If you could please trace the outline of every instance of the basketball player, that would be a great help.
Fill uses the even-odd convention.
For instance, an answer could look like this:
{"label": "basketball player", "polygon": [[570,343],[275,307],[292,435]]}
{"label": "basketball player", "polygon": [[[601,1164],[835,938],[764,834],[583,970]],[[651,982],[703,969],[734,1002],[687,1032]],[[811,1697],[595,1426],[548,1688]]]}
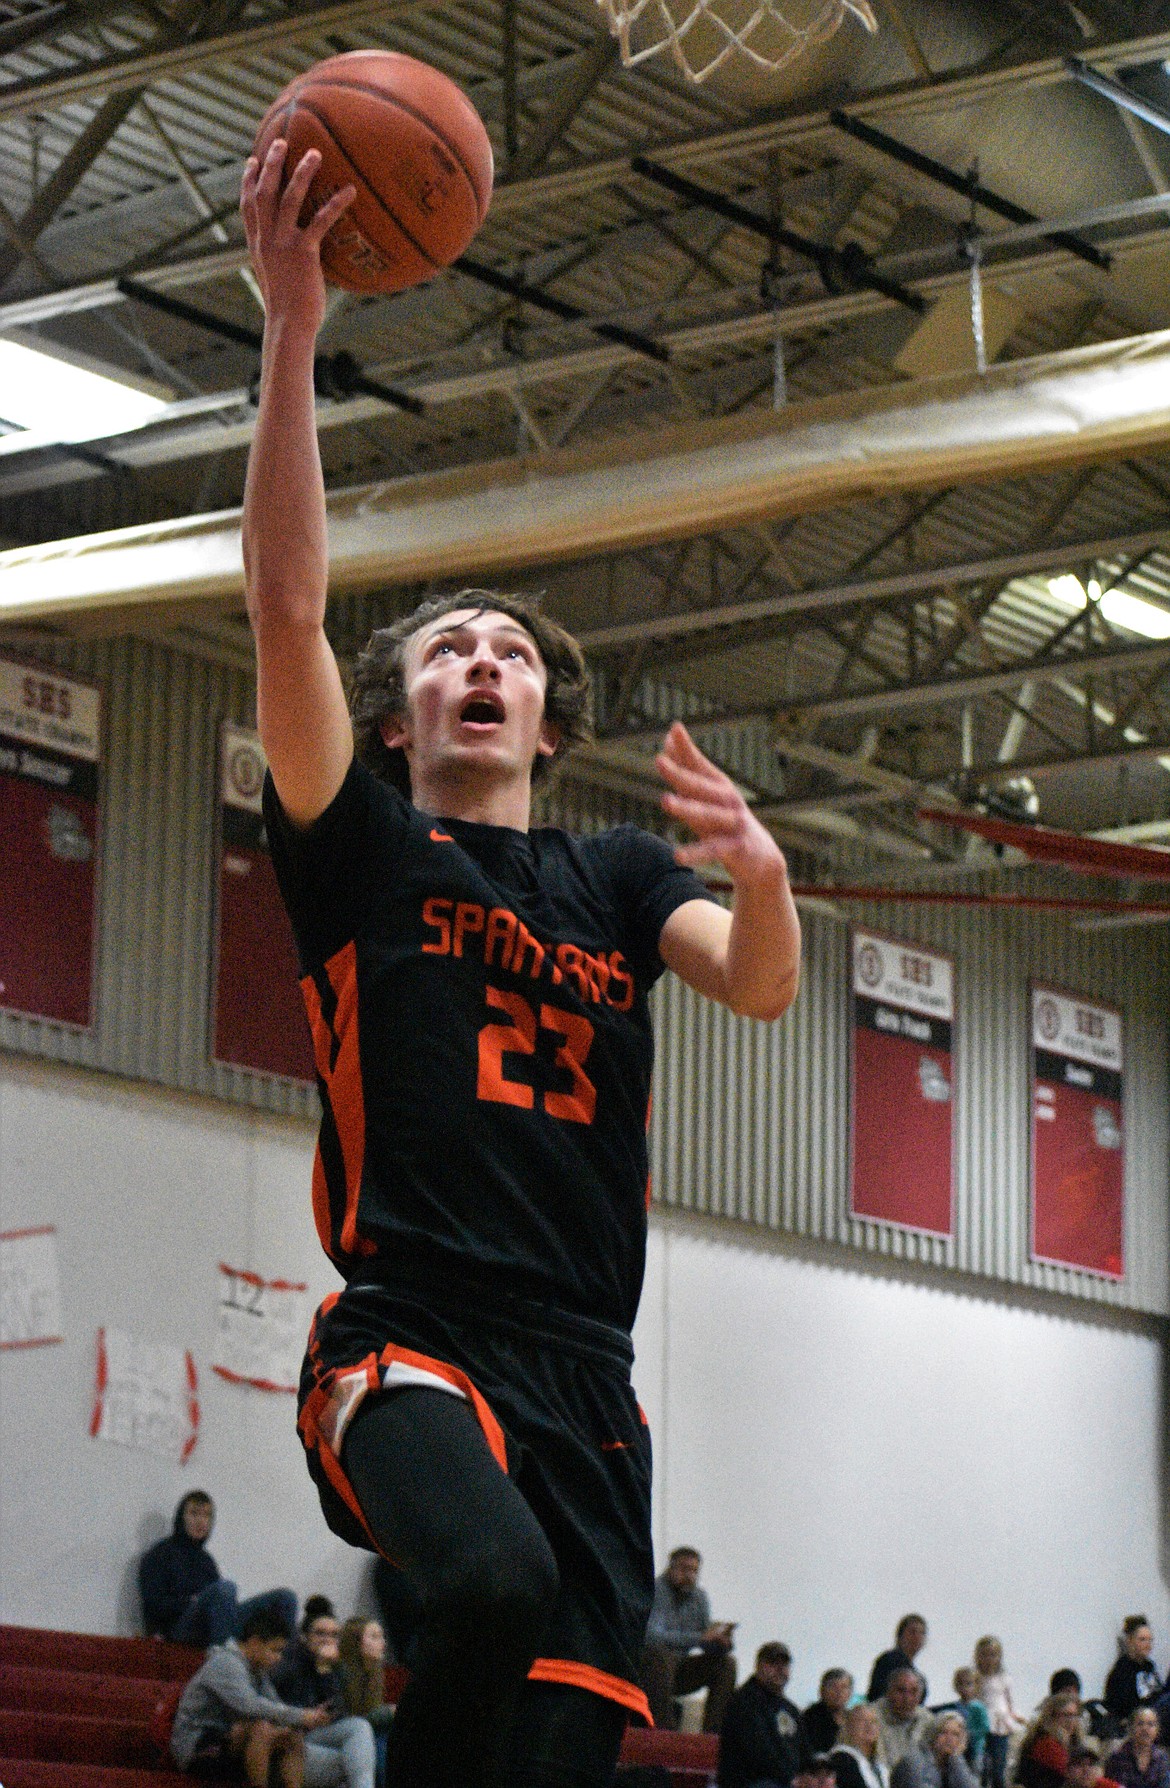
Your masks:
{"label": "basketball player", "polygon": [[[318,245],[349,199],[339,192],[303,228],[298,220],[317,157],[306,153],[281,194],[283,142],[245,172],[241,208],[266,310],[261,391],[242,522],[250,614],[256,641],[259,727],[272,771],[265,798],[272,854],[298,942],[324,1108],[312,1190],[317,1232],[347,1285],[317,1312],[302,1381],[299,1426],[330,1527],[403,1568],[425,1609],[416,1670],[390,1733],[389,1782],[402,1788],[600,1788],[611,1781],[625,1719],[648,1712],[635,1676],[652,1589],[649,1435],[628,1381],[646,1238],[647,1125],[652,1053],[647,994],[664,965],[737,1012],[773,1019],[792,1001],[799,971],[799,929],[781,852],[730,783],[675,725],[659,756],[666,812],[695,835],[678,850],[629,826],[583,841],[529,825],[532,780],[588,728],[587,674],[577,643],[525,599],[470,590],[433,601],[374,637],[356,669],[352,717],[323,627],[327,576],[325,505],[314,423],[313,352],[326,301]],[[692,866],[719,863],[735,887],[730,914],[709,897]]]}

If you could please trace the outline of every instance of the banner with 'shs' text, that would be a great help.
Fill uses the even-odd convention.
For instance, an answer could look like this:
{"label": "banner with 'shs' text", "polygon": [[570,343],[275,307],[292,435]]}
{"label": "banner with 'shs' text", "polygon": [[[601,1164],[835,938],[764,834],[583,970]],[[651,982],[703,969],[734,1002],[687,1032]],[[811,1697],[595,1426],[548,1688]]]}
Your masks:
{"label": "banner with 'shs' text", "polygon": [[855,932],[852,937],[852,1035],[850,1215],[941,1236],[953,1234],[952,1030],[954,1019],[954,971],[949,957],[869,933]]}
{"label": "banner with 'shs' text", "polygon": [[1124,1278],[1124,1165],[1122,1016],[1119,1011],[1035,983],[1031,990],[1032,1050],[1032,1258],[1116,1279]]}
{"label": "banner with 'shs' text", "polygon": [[93,1020],[100,729],[99,690],[45,666],[0,660],[0,1008],[86,1030]]}
{"label": "banner with 'shs' text", "polygon": [[299,969],[291,927],[281,899],[267,843],[261,793],[267,763],[257,734],[227,722],[221,729],[217,930],[213,977],[212,1059],[217,1063],[305,1082],[314,1081],[314,1065],[307,1019],[299,987]]}

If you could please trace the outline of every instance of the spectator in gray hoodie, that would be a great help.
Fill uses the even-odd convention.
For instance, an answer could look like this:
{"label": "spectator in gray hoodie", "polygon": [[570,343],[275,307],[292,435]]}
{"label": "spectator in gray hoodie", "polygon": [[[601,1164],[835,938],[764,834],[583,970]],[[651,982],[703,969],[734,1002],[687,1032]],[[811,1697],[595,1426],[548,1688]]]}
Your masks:
{"label": "spectator in gray hoodie", "polygon": [[211,1648],[204,1663],[187,1684],[177,1706],[169,1747],[178,1768],[200,1775],[242,1772],[250,1788],[267,1788],[272,1771],[281,1788],[332,1788],[342,1777],[339,1754],[305,1742],[304,1734],[328,1724],[331,1717],[328,1707],[296,1708],[280,1701],[269,1674],[281,1656],[289,1635],[278,1614],[263,1606],[247,1617],[240,1638]]}

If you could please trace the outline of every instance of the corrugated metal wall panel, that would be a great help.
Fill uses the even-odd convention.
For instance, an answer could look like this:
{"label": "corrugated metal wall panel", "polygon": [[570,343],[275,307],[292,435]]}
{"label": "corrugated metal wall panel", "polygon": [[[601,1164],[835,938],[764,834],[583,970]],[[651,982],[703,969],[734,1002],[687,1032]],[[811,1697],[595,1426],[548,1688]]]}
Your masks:
{"label": "corrugated metal wall panel", "polygon": [[[874,929],[950,953],[956,960],[955,1095],[955,1229],[950,1241],[848,1217],[848,929],[816,914],[806,917],[802,988],[795,1006],[776,1027],[735,1020],[669,979],[656,991],[660,1085],[652,1135],[656,1195],[665,1205],[749,1221],[801,1237],[844,1243],[894,1259],[943,1266],[1053,1292],[1162,1314],[1170,1313],[1170,1124],[1168,1118],[1167,996],[1170,991],[1170,943],[1164,927],[1080,932],[1059,916],[1016,916],[983,910],[906,911],[874,903],[864,918]],[[1029,1261],[1029,1108],[1028,979],[1042,979],[1123,1007],[1125,1018],[1127,1273],[1121,1283]]]}
{"label": "corrugated metal wall panel", "polygon": [[[669,1208],[708,1213],[802,1237],[1152,1312],[1170,1312],[1170,1121],[1167,1114],[1170,939],[1164,927],[1085,932],[1062,918],[874,903],[863,917],[873,928],[947,951],[957,959],[955,1236],[951,1242],[848,1219],[848,930],[819,913],[806,916],[802,990],[793,1010],[774,1027],[737,1019],[666,976],[654,994],[660,1056],[651,1142],[655,1195]],[[312,1115],[316,1095],[276,1079],[215,1066],[207,1060],[217,743],[220,721],[253,722],[252,678],[233,665],[132,638],[37,645],[36,656],[103,686],[105,730],[97,1018],[91,1035],[0,1013],[0,1046],[284,1113]],[[1127,1115],[1127,1278],[1121,1285],[1028,1260],[1028,977],[1041,978],[1122,1006],[1125,1016]],[[610,789],[565,780],[540,803],[547,819],[583,833],[630,817],[655,824],[655,812]],[[858,880],[877,866],[857,863]]]}
{"label": "corrugated metal wall panel", "polygon": [[97,993],[94,1029],[87,1035],[10,1014],[0,1014],[0,1046],[288,1114],[310,1114],[316,1111],[316,1092],[278,1079],[217,1066],[207,1059],[218,732],[223,719],[253,725],[254,701],[251,679],[240,671],[133,637],[101,642],[56,642],[35,648],[37,658],[102,686],[103,734]]}

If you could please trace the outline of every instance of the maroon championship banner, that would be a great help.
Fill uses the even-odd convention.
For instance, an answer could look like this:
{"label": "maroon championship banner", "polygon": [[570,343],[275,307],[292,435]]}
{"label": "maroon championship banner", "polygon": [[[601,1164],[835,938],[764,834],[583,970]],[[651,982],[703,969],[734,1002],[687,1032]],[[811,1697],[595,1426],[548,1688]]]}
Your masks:
{"label": "maroon championship banner", "polygon": [[851,1215],[946,1237],[953,1232],[952,1078],[953,966],[950,958],[868,933],[852,934]]}
{"label": "maroon championship banner", "polygon": [[87,1030],[93,1020],[100,727],[99,690],[46,668],[0,660],[0,1008]]}
{"label": "maroon championship banner", "polygon": [[305,1082],[314,1081],[314,1066],[308,1026],[299,986],[299,970],[291,928],[281,900],[267,844],[261,798],[266,761],[257,735],[226,722],[221,729],[218,899],[212,994],[212,1059],[217,1063]]}
{"label": "maroon championship banner", "polygon": [[1113,1279],[1124,1278],[1124,1164],[1122,1019],[1119,1011],[1035,984],[1031,991],[1032,1043],[1032,1260],[1073,1267]]}

